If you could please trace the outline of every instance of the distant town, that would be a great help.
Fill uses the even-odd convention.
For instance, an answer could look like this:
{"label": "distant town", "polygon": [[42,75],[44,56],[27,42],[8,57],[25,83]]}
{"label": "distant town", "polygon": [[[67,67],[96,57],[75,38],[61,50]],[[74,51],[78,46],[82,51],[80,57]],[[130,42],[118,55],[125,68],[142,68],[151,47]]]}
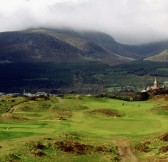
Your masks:
{"label": "distant town", "polygon": [[[134,94],[139,93],[146,93],[150,94],[154,92],[152,91],[157,91],[159,95],[160,94],[164,93],[162,94],[168,93],[168,89],[163,85],[164,86],[159,86],[159,83],[156,77],[153,83],[153,85],[147,87],[143,90],[141,92],[127,91],[123,92],[125,91],[120,91],[117,93],[118,92],[112,93],[106,93],[110,95],[110,94],[114,94],[114,96],[109,98],[116,98],[116,93],[117,95],[120,94],[117,98],[120,99],[120,98],[123,94],[129,96],[131,92],[132,93]],[[54,96],[61,95],[59,94],[55,94],[47,93],[42,91],[42,92],[31,93],[26,91],[25,89],[23,92],[24,93],[4,93],[2,92],[1,91],[0,96],[7,96],[16,97],[21,96],[33,98],[34,97],[42,97],[46,98],[44,97]],[[91,96],[91,94],[84,94],[87,96]],[[130,101],[134,100],[131,96],[130,98]],[[105,96],[109,96],[107,95],[102,95]],[[105,92],[104,94],[106,94]],[[157,96],[157,93],[156,94]]]}

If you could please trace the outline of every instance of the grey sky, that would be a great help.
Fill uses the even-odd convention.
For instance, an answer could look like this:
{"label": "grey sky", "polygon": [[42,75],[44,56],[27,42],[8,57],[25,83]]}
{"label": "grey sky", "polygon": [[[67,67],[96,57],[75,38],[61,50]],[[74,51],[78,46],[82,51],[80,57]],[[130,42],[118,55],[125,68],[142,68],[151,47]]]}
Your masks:
{"label": "grey sky", "polygon": [[40,26],[49,27],[68,27],[78,29],[94,30],[98,30],[103,31],[111,35],[118,41],[124,43],[133,44],[150,42],[168,39],[168,0],[0,0],[0,31],[4,31],[19,30],[31,27],[36,27]]}

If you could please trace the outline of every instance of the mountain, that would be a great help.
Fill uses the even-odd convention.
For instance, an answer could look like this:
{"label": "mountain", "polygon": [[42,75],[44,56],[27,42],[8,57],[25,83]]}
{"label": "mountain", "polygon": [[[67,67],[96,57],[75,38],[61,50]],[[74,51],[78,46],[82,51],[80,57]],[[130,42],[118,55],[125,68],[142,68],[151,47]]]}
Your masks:
{"label": "mountain", "polygon": [[168,48],[168,41],[164,41],[151,43],[140,45],[130,45],[118,43],[113,37],[103,32],[89,31],[75,31],[59,30],[59,32],[66,33],[66,34],[82,38],[95,43],[110,53],[113,53],[122,56],[130,58],[138,59],[157,54],[164,50]]}
{"label": "mountain", "polygon": [[168,49],[166,50],[165,50],[162,52],[156,55],[149,57],[143,60],[153,61],[160,62],[168,62]]}
{"label": "mountain", "polygon": [[[111,36],[103,32],[87,31],[78,31],[63,29],[52,29],[39,28],[35,29],[30,29],[22,31],[6,32],[0,33],[0,92],[23,92],[24,90],[31,92],[44,91],[54,93],[103,93],[112,90],[117,91],[118,89],[123,90],[131,86],[134,89],[140,89],[143,87],[140,83],[146,78],[154,76],[167,77],[167,71],[165,71],[168,63],[164,63],[143,61],[143,58],[160,53],[168,48],[168,41],[143,45],[127,45],[119,43]],[[110,66],[112,65],[118,65],[116,66]],[[136,61],[131,61],[136,59]]]}
{"label": "mountain", "polygon": [[120,64],[134,60],[143,58],[157,54],[164,50],[168,49],[168,41],[161,42],[148,44],[144,45],[127,45],[116,42],[114,38],[107,34],[102,32],[88,31],[77,31],[66,29],[54,29],[38,28],[36,29],[30,29],[22,31],[6,32],[0,33],[0,63],[11,62],[23,62],[27,61],[32,62],[53,62],[71,60],[99,61],[100,62],[112,65]]}
{"label": "mountain", "polygon": [[163,51],[164,50],[168,49],[168,41],[160,41],[162,42],[147,43],[149,44],[139,45],[125,45],[121,44],[122,48],[123,46],[124,51],[129,51],[127,52],[133,53],[139,56],[141,57],[139,58],[143,58],[158,54],[159,53]]}
{"label": "mountain", "polygon": [[160,53],[162,51],[168,49],[168,41],[164,41],[151,43],[140,45],[128,45],[119,43],[111,36],[107,34],[102,32],[88,31],[78,32],[72,31],[66,33],[70,35],[75,35],[78,37],[80,37],[95,43],[110,53],[114,53],[119,55],[122,56],[137,59],[142,58]]}
{"label": "mountain", "polygon": [[84,60],[99,61],[105,63],[114,65],[133,60],[132,58],[128,58],[123,56],[119,56],[116,54],[107,50],[99,45],[95,42],[85,38],[78,35],[73,32],[61,30],[41,29],[33,29],[29,30],[14,32],[8,32],[0,33],[0,62],[7,60],[11,62],[25,61],[36,62],[50,62],[70,60]]}

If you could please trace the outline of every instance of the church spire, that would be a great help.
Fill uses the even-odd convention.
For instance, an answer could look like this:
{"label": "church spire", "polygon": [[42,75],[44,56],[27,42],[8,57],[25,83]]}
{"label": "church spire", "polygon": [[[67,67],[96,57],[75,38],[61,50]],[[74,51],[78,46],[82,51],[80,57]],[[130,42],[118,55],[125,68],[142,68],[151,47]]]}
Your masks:
{"label": "church spire", "polygon": [[154,83],[157,83],[157,80],[155,76],[155,80]]}
{"label": "church spire", "polygon": [[155,76],[154,87],[154,89],[158,89],[159,88],[157,79],[156,78]]}

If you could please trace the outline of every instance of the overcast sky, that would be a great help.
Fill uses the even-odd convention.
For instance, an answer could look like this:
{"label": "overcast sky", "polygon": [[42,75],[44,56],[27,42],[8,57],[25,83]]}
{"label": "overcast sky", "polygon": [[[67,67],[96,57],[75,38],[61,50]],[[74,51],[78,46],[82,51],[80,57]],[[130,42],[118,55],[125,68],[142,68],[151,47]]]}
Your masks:
{"label": "overcast sky", "polygon": [[80,29],[95,30],[103,31],[111,35],[118,41],[123,43],[134,44],[139,44],[156,41],[168,39],[168,0],[0,0],[0,32],[7,31],[19,30],[33,27],[37,27],[41,26],[46,27],[67,27]]}

